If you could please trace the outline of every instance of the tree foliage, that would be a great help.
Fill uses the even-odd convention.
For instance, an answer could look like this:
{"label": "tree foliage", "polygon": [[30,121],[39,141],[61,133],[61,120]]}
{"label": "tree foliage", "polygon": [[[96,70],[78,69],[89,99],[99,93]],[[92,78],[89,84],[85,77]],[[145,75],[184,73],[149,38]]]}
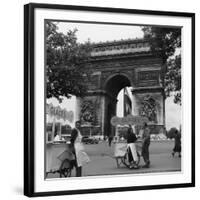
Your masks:
{"label": "tree foliage", "polygon": [[173,94],[174,96],[174,102],[180,104],[181,104],[181,55],[178,55],[174,57],[176,58],[169,59],[168,64],[167,62],[167,67],[168,69],[165,75],[165,92],[166,96],[170,96],[170,94]]}
{"label": "tree foliage", "polygon": [[181,47],[181,29],[179,28],[171,28],[152,26],[145,26],[147,27],[143,27],[144,35],[145,38],[150,38],[152,39],[151,46],[152,51],[158,54],[162,57],[164,64],[170,56],[173,56],[176,50],[176,49]]}
{"label": "tree foliage", "polygon": [[46,78],[47,98],[54,97],[61,101],[63,97],[71,98],[71,95],[80,96],[84,95],[86,90],[86,86],[84,83],[87,76],[83,76],[83,74],[88,75],[83,73],[83,69],[84,63],[89,57],[90,51],[90,44],[91,43],[87,42],[83,44],[78,44],[76,35],[77,29],[70,30],[65,34],[58,32],[58,28],[56,24],[48,20],[46,23]]}
{"label": "tree foliage", "polygon": [[174,95],[174,102],[180,104],[181,104],[181,56],[180,52],[176,51],[181,48],[181,28],[168,27],[146,26],[144,28],[143,26],[144,36],[146,38],[150,38],[151,49],[153,53],[154,53],[162,58],[164,64],[166,65],[164,80],[165,93],[167,97],[173,95]]}

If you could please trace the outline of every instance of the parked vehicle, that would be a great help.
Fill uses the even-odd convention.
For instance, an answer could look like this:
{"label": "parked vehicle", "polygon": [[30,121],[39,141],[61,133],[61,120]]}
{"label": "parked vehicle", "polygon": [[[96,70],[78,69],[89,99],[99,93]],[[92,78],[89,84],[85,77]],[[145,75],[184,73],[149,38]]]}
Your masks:
{"label": "parked vehicle", "polygon": [[93,137],[85,136],[83,136],[82,141],[83,143],[88,144],[98,144],[99,140]]}
{"label": "parked vehicle", "polygon": [[67,142],[65,143],[70,143],[71,135],[69,134],[62,134],[62,136],[61,137]]}

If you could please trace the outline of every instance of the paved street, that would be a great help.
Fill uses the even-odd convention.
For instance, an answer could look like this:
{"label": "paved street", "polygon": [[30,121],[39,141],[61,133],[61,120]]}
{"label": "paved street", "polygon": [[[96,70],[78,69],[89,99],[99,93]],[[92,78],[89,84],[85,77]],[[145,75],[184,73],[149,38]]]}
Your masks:
{"label": "paved street", "polygon": [[[141,173],[153,172],[180,171],[181,169],[181,160],[178,156],[173,158],[171,155],[171,153],[173,146],[174,145],[172,141],[154,141],[156,142],[151,142],[150,151],[150,153],[151,167],[147,169],[142,168],[138,169],[133,169],[131,170],[122,164],[119,168],[117,168],[116,159],[113,157],[114,153],[114,143],[110,148],[106,142],[96,145],[86,145],[86,150],[90,156],[91,162],[85,166],[83,170],[83,174],[84,176],[91,175],[108,175],[112,174]],[[144,165],[144,163],[142,157],[141,158],[140,165]],[[93,147],[94,148],[96,149],[92,151]]]}
{"label": "paved street", "polygon": [[[150,158],[151,164],[150,168],[146,169],[142,168],[138,169],[128,169],[126,166],[122,165],[118,168],[116,163],[116,159],[114,157],[114,144],[109,148],[108,143],[104,141],[98,144],[91,144],[85,145],[85,149],[89,156],[91,161],[83,167],[83,176],[107,175],[122,174],[146,173],[160,172],[164,172],[179,171],[181,170],[181,160],[178,156],[172,157],[171,154],[174,145],[173,141],[152,141],[150,147]],[[51,173],[47,178],[59,177],[58,174],[51,175]],[[144,164],[142,156],[140,160],[140,165]],[[75,170],[73,170],[72,176],[75,176]]]}

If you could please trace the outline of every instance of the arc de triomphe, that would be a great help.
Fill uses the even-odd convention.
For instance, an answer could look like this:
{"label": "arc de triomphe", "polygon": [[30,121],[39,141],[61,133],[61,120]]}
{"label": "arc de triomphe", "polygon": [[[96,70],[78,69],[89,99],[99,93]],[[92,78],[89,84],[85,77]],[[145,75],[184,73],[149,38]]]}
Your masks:
{"label": "arc de triomphe", "polygon": [[86,83],[88,88],[87,93],[83,98],[77,98],[77,107],[76,118],[81,120],[82,125],[87,124],[93,116],[93,122],[94,126],[98,127],[102,135],[109,135],[111,132],[111,126],[110,121],[111,117],[116,115],[116,111],[117,95],[121,89],[127,86],[132,86],[132,115],[144,115],[148,116],[151,125],[154,126],[154,130],[158,133],[161,128],[165,127],[165,98],[163,84],[164,65],[160,57],[151,51],[149,41],[144,39],[138,39],[134,40],[125,40],[109,42],[94,44],[90,60],[84,68],[89,72],[89,78]]}

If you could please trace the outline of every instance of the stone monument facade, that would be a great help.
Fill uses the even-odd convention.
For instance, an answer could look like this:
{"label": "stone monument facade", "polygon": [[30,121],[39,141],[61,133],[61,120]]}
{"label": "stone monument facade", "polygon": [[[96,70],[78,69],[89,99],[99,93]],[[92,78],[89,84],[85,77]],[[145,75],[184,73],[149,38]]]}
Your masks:
{"label": "stone monument facade", "polygon": [[[79,106],[77,115],[81,121],[83,126],[88,124],[95,127],[99,127],[99,134],[106,135],[114,134],[114,127],[111,126],[110,119],[116,115],[116,111],[117,97],[119,92],[122,88],[132,86],[132,115],[139,115],[148,117],[150,123],[154,128],[154,133],[159,133],[165,126],[165,98],[163,84],[163,70],[164,68],[162,60],[158,55],[153,54],[150,48],[149,41],[144,39],[137,39],[135,40],[124,40],[94,44],[90,60],[86,65],[85,69],[89,75],[86,80],[85,84],[87,85],[87,94],[82,98],[78,98],[78,106]],[[90,106],[90,110],[86,110],[85,117],[81,111],[82,105],[88,103]]]}

